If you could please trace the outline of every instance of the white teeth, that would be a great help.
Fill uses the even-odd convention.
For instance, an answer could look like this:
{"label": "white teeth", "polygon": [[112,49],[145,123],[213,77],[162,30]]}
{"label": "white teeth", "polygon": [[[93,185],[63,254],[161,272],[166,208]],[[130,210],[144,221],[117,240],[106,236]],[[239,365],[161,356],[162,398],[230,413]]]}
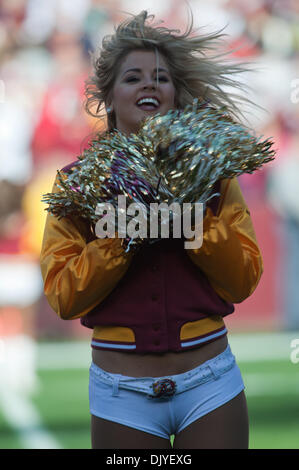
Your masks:
{"label": "white teeth", "polygon": [[152,98],[144,98],[140,100],[137,103],[138,106],[144,104],[152,104],[157,107],[159,106],[159,102],[156,99]]}

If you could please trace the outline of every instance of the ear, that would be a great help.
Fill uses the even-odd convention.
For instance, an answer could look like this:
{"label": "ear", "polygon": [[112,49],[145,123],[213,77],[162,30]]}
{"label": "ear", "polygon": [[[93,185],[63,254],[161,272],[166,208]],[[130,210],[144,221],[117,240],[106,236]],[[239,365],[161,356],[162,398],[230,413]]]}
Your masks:
{"label": "ear", "polygon": [[[105,103],[105,107],[107,111],[108,112],[113,112],[113,100],[112,95],[110,92],[107,97],[107,99]],[[109,108],[109,111],[108,110]]]}
{"label": "ear", "polygon": [[112,103],[110,106],[107,101],[105,105],[106,111],[108,113],[112,113],[113,111],[113,107]]}

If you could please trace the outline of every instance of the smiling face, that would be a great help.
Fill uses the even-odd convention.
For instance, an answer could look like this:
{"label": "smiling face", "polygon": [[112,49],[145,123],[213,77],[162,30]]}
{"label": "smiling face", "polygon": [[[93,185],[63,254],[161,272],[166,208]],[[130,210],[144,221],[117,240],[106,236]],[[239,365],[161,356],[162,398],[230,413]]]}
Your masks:
{"label": "smiling face", "polygon": [[168,67],[162,55],[151,51],[140,51],[136,50],[129,53],[126,57],[121,65],[113,87],[109,107],[115,112],[117,129],[126,134],[137,132],[141,123],[144,119],[157,113],[165,114],[171,109],[175,109],[175,96],[176,92],[173,83]]}

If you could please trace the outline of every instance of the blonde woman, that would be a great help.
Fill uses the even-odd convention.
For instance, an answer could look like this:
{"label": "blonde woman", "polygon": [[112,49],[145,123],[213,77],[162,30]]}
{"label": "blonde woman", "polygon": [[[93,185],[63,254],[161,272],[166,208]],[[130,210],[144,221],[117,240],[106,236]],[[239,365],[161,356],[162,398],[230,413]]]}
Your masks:
{"label": "blonde woman", "polygon": [[[89,392],[90,402],[92,448],[122,448],[171,449],[170,436],[175,435],[173,447],[177,449],[198,448],[248,448],[248,416],[243,380],[228,343],[226,327],[223,318],[234,311],[234,303],[242,302],[255,291],[263,270],[262,260],[249,213],[236,178],[216,182],[220,195],[208,204],[203,223],[203,243],[200,249],[185,249],[182,239],[164,239],[151,245],[147,244],[135,254],[123,250],[120,238],[96,239],[86,221],[75,217],[58,219],[48,215],[43,240],[41,263],[45,293],[51,306],[63,320],[80,318],[83,326],[93,329]],[[195,98],[210,101],[214,106],[227,105],[233,117],[238,114],[237,97],[233,98],[222,90],[223,85],[240,85],[231,78],[231,74],[243,70],[240,65],[220,64],[217,58],[205,53],[216,48],[222,34],[191,36],[192,26],[183,34],[150,24],[147,12],[142,13],[120,24],[113,35],[105,38],[99,55],[94,62],[94,73],[87,85],[87,110],[91,113],[96,103],[98,114],[105,105],[108,115],[108,132],[115,128],[127,135],[138,130],[142,120],[156,113],[166,114],[170,109],[183,108]],[[69,166],[62,170],[67,174]]]}

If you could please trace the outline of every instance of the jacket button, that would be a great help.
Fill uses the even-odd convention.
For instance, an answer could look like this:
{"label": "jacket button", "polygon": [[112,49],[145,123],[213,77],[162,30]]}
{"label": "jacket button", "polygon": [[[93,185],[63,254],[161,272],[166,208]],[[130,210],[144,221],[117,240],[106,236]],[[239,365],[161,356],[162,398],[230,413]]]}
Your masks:
{"label": "jacket button", "polygon": [[155,271],[153,272],[158,271],[158,269],[159,269],[157,265],[153,265],[152,267],[152,271]]}
{"label": "jacket button", "polygon": [[158,296],[155,294],[153,294],[151,298],[153,301],[157,301],[158,300]]}
{"label": "jacket button", "polygon": [[154,345],[159,346],[160,345],[160,341],[159,340],[155,340],[154,343]]}
{"label": "jacket button", "polygon": [[159,331],[160,329],[160,325],[158,324],[154,325],[153,326],[153,330],[155,331]]}

